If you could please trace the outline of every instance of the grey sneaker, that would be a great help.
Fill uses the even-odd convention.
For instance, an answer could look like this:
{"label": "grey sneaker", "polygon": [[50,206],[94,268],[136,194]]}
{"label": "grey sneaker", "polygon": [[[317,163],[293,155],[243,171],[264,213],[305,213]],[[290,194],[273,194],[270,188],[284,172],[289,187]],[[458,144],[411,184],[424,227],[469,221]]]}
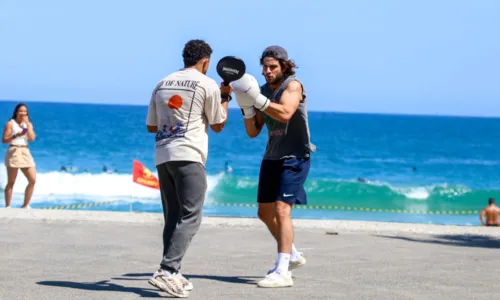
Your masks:
{"label": "grey sneaker", "polygon": [[187,279],[179,272],[173,275],[177,277],[179,277],[178,278],[182,284],[184,289],[187,291],[190,291],[194,288],[192,283]]}
{"label": "grey sneaker", "polygon": [[153,278],[149,279],[148,283],[157,288],[167,293],[171,296],[179,298],[187,298],[189,295],[189,291],[185,290],[183,285],[179,277],[163,271],[163,270],[159,269],[158,271],[154,273]]}

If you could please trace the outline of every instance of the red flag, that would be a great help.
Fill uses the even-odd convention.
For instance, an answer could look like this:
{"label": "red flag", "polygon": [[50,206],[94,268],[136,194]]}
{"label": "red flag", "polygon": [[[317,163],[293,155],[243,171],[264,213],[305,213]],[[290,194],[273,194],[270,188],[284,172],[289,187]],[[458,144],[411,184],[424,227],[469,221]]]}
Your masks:
{"label": "red flag", "polygon": [[133,162],[133,182],[148,187],[156,189],[159,189],[159,184],[158,179],[154,176],[150,170],[141,163],[138,161],[134,159]]}

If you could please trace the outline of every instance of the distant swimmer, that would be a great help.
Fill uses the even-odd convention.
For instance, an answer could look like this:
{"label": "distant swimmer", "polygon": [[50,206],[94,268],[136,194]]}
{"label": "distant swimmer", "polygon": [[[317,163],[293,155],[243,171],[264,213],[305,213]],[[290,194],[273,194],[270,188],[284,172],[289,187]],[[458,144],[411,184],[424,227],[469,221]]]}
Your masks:
{"label": "distant swimmer", "polygon": [[227,162],[226,160],[224,170],[226,173],[231,173],[233,169],[232,168],[229,164],[228,160]]}
{"label": "distant swimmer", "polygon": [[63,165],[60,170],[62,172],[76,172],[78,169],[75,167],[67,166],[69,167],[67,167]]}
{"label": "distant swimmer", "polygon": [[[498,220],[500,213],[500,209],[499,207],[495,205],[495,199],[493,198],[489,198],[488,203],[489,205],[484,208],[480,215],[481,224],[484,226],[500,226]],[[484,217],[486,217],[486,222],[484,222]]]}
{"label": "distant swimmer", "polygon": [[369,180],[368,179],[359,177],[357,180],[360,182],[367,183],[369,183]]}
{"label": "distant swimmer", "polygon": [[416,167],[412,167],[412,171],[415,172],[417,171]]}

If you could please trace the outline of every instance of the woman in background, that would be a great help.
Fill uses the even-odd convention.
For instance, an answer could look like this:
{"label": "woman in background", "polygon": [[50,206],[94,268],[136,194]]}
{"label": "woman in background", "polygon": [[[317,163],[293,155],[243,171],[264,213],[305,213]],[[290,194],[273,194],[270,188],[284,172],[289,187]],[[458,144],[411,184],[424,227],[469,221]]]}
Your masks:
{"label": "woman in background", "polygon": [[29,118],[27,105],[20,103],[15,108],[12,118],[5,125],[2,139],[2,143],[9,144],[5,158],[5,163],[7,170],[8,182],[5,188],[5,204],[9,209],[12,197],[13,188],[19,169],[21,170],[28,180],[28,186],[26,187],[23,208],[29,208],[29,203],[33,194],[36,178],[36,172],[34,160],[28,147],[28,143],[35,140],[35,133]]}

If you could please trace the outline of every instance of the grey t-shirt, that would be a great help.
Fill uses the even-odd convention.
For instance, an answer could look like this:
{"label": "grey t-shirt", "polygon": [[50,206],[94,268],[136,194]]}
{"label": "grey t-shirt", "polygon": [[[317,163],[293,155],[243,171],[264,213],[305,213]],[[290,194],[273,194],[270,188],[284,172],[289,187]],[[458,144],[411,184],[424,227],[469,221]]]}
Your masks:
{"label": "grey t-shirt", "polygon": [[[302,85],[303,92],[303,96],[298,108],[292,117],[287,123],[283,123],[270,117],[262,112],[263,119],[268,129],[268,141],[263,160],[277,160],[290,157],[303,158],[308,158],[311,152],[315,152],[316,146],[310,142],[310,134],[308,122],[308,117],[306,101],[306,91]],[[280,103],[280,99],[282,94],[290,82],[295,80],[302,84],[296,76],[292,75],[285,79],[281,86],[273,92],[267,84],[261,85],[261,93],[275,103]]]}

